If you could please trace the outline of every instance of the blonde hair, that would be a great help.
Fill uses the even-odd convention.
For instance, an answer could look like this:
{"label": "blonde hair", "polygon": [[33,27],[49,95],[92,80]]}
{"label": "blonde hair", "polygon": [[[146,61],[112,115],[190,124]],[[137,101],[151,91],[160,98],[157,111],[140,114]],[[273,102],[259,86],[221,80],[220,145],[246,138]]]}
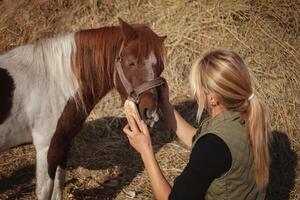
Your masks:
{"label": "blonde hair", "polygon": [[207,103],[206,94],[211,93],[216,94],[219,101],[226,109],[230,109],[240,111],[246,122],[247,131],[249,136],[254,158],[255,173],[256,183],[259,189],[263,188],[267,185],[269,177],[269,170],[270,158],[268,145],[271,138],[268,122],[268,111],[266,106],[262,99],[253,94],[250,76],[248,69],[240,56],[232,51],[218,49],[208,52],[195,62],[190,73],[190,83],[192,91],[199,104],[197,115],[197,120],[200,120],[204,108],[207,108]]}

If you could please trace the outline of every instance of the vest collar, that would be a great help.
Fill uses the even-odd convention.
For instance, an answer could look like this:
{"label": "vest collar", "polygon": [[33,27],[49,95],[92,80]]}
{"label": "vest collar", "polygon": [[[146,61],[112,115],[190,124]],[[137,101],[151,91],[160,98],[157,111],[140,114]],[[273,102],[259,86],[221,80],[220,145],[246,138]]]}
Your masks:
{"label": "vest collar", "polygon": [[221,124],[227,122],[238,120],[240,120],[243,124],[243,120],[241,120],[241,114],[239,111],[231,110],[224,110],[224,111],[215,117],[214,118],[210,117],[209,117],[202,121],[194,137],[193,138],[193,143],[192,147],[194,147],[194,146],[197,141],[201,136],[201,132],[206,131],[209,129],[213,129],[217,127]]}
{"label": "vest collar", "polygon": [[241,114],[239,111],[231,110],[224,110],[224,111],[215,117],[214,118],[210,117],[209,117],[200,124],[202,125],[206,124],[215,125],[221,123],[219,122],[229,121],[233,121],[239,118],[240,118]]}

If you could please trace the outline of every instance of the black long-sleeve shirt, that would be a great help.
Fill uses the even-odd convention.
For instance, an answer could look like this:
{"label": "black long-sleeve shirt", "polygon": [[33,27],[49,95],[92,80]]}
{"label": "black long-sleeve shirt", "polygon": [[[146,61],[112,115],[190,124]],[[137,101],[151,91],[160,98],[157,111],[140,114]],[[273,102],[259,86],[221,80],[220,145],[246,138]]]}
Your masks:
{"label": "black long-sleeve shirt", "polygon": [[232,161],[231,153],[228,147],[225,143],[221,138],[214,134],[208,134],[202,138],[198,140],[191,152],[190,159],[187,165],[183,171],[175,180],[174,185],[169,196],[169,200],[199,200],[204,199],[207,190],[210,185],[214,179],[221,176],[230,169]]}

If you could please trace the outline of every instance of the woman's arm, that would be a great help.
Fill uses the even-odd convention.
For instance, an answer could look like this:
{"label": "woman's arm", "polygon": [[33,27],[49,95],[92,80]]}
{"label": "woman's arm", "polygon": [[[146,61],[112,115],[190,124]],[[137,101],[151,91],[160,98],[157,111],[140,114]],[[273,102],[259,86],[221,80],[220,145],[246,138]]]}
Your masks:
{"label": "woman's arm", "polygon": [[[126,134],[128,138],[131,145],[140,153],[146,169],[150,178],[150,180],[155,198],[158,200],[167,200],[171,190],[171,188],[169,184],[162,173],[158,164],[155,158],[148,129],[146,125],[143,121],[139,122],[135,122],[136,121],[132,118],[129,119],[129,124],[126,125],[123,130]],[[138,126],[141,127],[142,130],[139,130]],[[135,123],[141,124],[139,126]]]}
{"label": "woman's arm", "polygon": [[149,153],[141,155],[147,172],[150,179],[151,184],[155,199],[160,200],[167,200],[171,191],[171,187],[170,185],[162,173],[160,168],[155,157],[153,153],[149,152]]}
{"label": "woman's arm", "polygon": [[191,148],[192,144],[192,139],[198,129],[195,128],[186,121],[173,107],[169,101],[169,92],[168,85],[166,84],[162,86],[161,86],[159,90],[159,95],[160,99],[159,106],[164,116],[168,126],[171,130],[175,132],[179,139],[186,145],[190,148]]}

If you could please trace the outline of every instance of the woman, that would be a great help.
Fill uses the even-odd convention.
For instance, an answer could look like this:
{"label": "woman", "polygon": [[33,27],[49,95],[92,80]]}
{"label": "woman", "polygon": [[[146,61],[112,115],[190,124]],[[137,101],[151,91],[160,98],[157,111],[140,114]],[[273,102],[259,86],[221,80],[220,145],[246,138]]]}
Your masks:
{"label": "woman", "polygon": [[[157,200],[172,199],[183,199],[187,200],[200,199],[228,199],[232,200],[239,199],[264,199],[269,176],[269,165],[270,159],[268,147],[270,139],[270,133],[268,129],[268,115],[265,104],[253,92],[249,72],[241,57],[232,51],[222,50],[215,50],[205,54],[193,65],[190,77],[191,87],[198,104],[197,120],[200,120],[203,109],[207,110],[210,116],[208,119],[204,120],[198,129],[186,122],[172,106],[169,101],[168,86],[160,88],[161,102],[160,107],[169,126],[186,145],[192,149],[189,161],[181,175],[177,177],[172,189],[163,175],[155,158],[148,129],[143,121],[137,122],[133,119],[129,119],[129,123],[123,129],[133,147],[140,153],[146,169],[149,175],[154,194]],[[138,122],[142,130],[137,127]]]}

